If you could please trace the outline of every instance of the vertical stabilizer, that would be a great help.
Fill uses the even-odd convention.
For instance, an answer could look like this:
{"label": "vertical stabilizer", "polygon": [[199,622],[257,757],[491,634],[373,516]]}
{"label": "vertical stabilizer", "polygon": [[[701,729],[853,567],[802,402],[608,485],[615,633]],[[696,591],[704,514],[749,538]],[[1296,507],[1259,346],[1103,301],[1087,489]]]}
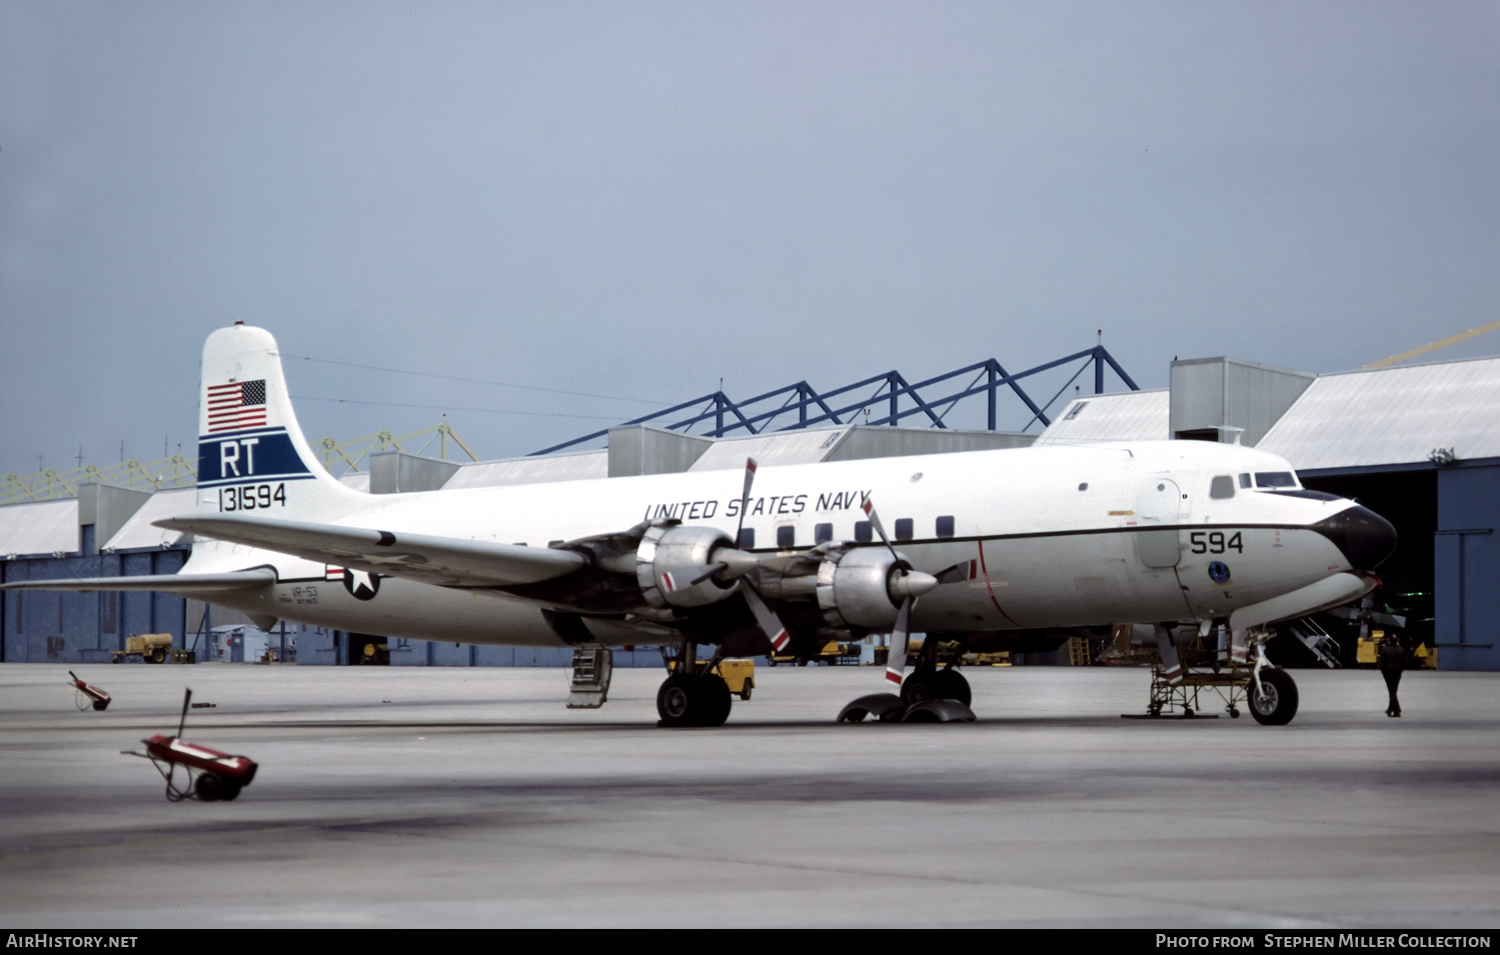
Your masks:
{"label": "vertical stabilizer", "polygon": [[366,496],[341,484],[316,460],[297,422],[286,387],[278,346],[273,336],[264,329],[238,324],[212,332],[204,346],[200,395],[198,497],[200,511],[219,513],[245,512],[292,520],[321,521],[333,520],[365,504]]}

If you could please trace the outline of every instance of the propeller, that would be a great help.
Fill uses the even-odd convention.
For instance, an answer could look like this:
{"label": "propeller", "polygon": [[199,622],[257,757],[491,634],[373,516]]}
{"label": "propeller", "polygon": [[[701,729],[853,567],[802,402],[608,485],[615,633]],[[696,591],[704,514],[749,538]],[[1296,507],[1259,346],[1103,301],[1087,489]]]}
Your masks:
{"label": "propeller", "polygon": [[739,547],[750,494],[758,466],[756,461],[752,458],[747,458],[742,493],[739,510],[739,520],[733,540],[735,547]]}
{"label": "propeller", "polygon": [[698,574],[684,584],[673,580],[670,574],[665,575],[664,582],[668,590],[688,589],[714,576],[726,582],[740,578],[759,566],[759,560],[753,554],[739,549],[739,545],[748,501],[758,465],[753,459],[747,458],[745,474],[739,512],[739,520],[732,547],[721,547],[713,553],[714,562],[709,564]]}
{"label": "propeller", "polygon": [[759,628],[770,642],[776,652],[780,652],[790,640],[788,633],[777,615],[771,611],[751,582],[746,578],[742,584],[745,599]]}
{"label": "propeller", "polygon": [[892,591],[903,599],[892,631],[885,680],[898,691],[904,679],[910,632],[910,615],[917,597],[936,587],[938,583],[936,578],[928,574],[911,571],[897,553],[874,508],[872,499],[867,496],[862,507],[872,526],[890,552],[900,575],[890,586]]}
{"label": "propeller", "polygon": [[691,586],[716,575],[721,580],[741,579],[743,596],[758,626],[776,652],[780,652],[790,640],[788,633],[776,614],[771,611],[758,591],[746,575],[758,567],[760,562],[752,553],[739,549],[749,500],[758,465],[754,458],[747,458],[739,510],[739,520],[734,537],[734,547],[721,549],[714,553],[715,561],[694,578]]}

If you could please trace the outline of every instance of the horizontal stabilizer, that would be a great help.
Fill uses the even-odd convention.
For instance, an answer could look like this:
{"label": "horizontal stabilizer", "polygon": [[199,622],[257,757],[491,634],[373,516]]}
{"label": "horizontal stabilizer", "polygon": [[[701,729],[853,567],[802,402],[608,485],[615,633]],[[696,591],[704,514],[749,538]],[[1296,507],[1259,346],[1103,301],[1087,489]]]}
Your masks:
{"label": "horizontal stabilizer", "polygon": [[159,591],[180,594],[196,594],[259,589],[276,582],[276,573],[269,569],[257,569],[238,572],[217,574],[176,574],[20,581],[0,585],[0,590],[41,590],[82,592],[105,591]]}
{"label": "horizontal stabilizer", "polygon": [[345,526],[242,517],[190,517],[156,521],[156,526],[269,550],[344,567],[415,580],[439,586],[484,588],[519,586],[563,577],[584,567],[588,561],[582,554],[565,550],[409,534]]}

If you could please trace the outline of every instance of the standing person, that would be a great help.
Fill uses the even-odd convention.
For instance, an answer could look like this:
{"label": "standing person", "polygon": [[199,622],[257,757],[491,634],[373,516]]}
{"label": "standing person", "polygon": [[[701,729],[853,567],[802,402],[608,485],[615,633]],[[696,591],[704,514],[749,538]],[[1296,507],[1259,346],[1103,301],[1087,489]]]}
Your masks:
{"label": "standing person", "polygon": [[1389,694],[1389,704],[1385,714],[1389,717],[1401,717],[1401,711],[1397,691],[1402,674],[1408,663],[1408,653],[1397,637],[1388,635],[1380,646],[1377,659],[1379,668],[1384,678]]}

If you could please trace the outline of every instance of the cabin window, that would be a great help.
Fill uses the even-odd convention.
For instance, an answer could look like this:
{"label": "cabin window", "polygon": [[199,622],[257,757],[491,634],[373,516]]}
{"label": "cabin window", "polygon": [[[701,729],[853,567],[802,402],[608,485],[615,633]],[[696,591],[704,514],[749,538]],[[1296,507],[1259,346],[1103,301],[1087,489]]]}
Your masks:
{"label": "cabin window", "polygon": [[936,536],[940,538],[951,538],[955,536],[955,527],[954,518],[951,514],[944,516],[938,516],[936,519]]}
{"label": "cabin window", "polygon": [[1257,488],[1291,488],[1296,487],[1296,481],[1294,475],[1290,472],[1257,472],[1255,476]]}
{"label": "cabin window", "polygon": [[1238,481],[1240,489],[1250,489],[1252,486],[1252,481],[1250,473],[1242,473],[1238,475]]}
{"label": "cabin window", "polygon": [[1083,492],[1088,490],[1089,485],[1087,482],[1083,482],[1078,485],[1078,491]]}
{"label": "cabin window", "polygon": [[895,523],[895,536],[897,540],[905,541],[914,539],[914,521],[910,518],[898,518]]}
{"label": "cabin window", "polygon": [[1235,497],[1235,480],[1230,474],[1212,477],[1210,489],[1210,497],[1214,499],[1226,499]]}
{"label": "cabin window", "polygon": [[833,525],[830,523],[820,523],[815,525],[815,537],[814,544],[820,544],[830,542],[833,537]]}
{"label": "cabin window", "polygon": [[755,532],[753,528],[741,528],[739,534],[738,547],[743,550],[752,550],[755,545]]}
{"label": "cabin window", "polygon": [[777,526],[777,542],[778,548],[785,549],[789,549],[795,547],[795,536],[796,530],[795,526],[789,525]]}
{"label": "cabin window", "polygon": [[868,521],[859,521],[855,523],[854,530],[856,541],[862,543],[870,543],[873,539],[872,524]]}
{"label": "cabin window", "polygon": [[1074,420],[1087,405],[1088,401],[1083,401],[1074,405],[1065,416],[1064,420]]}
{"label": "cabin window", "polygon": [[553,540],[549,541],[547,546],[550,548],[557,548],[562,546],[566,542],[563,540]]}

